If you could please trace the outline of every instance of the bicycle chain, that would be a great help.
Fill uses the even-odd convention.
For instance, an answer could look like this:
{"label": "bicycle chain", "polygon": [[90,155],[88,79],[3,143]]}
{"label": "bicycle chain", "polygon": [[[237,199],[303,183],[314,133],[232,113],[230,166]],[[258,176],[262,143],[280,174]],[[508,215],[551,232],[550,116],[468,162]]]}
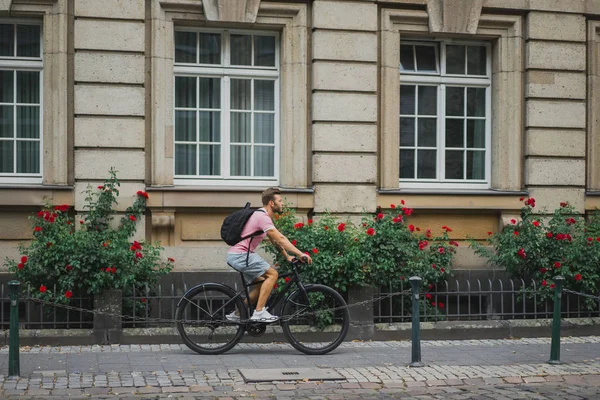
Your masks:
{"label": "bicycle chain", "polygon": [[[99,315],[126,319],[130,322],[153,322],[176,323],[181,323],[190,322],[189,320],[181,319],[182,320],[148,317],[138,317],[129,315],[93,310],[62,304],[50,302],[45,300],[31,297],[22,299],[24,300],[28,300],[53,307],[61,308],[74,311],[89,313],[95,315]],[[280,316],[280,319],[286,322],[292,319],[301,317],[312,314],[335,311],[346,308],[350,308],[370,303],[374,303],[391,297],[409,293],[409,290],[399,292],[389,293],[380,297],[342,306],[316,311],[311,311],[302,313],[289,315]],[[210,323],[215,323],[232,322],[226,319],[224,320],[211,320]],[[245,323],[250,320],[240,320],[240,323]]]}

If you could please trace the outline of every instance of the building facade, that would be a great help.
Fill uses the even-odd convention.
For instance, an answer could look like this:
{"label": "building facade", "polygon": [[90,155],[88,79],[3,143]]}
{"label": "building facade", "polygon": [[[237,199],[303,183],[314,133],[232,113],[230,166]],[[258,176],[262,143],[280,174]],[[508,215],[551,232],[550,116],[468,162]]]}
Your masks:
{"label": "building facade", "polygon": [[[263,188],[281,186],[288,202],[304,219],[328,211],[350,217],[404,200],[415,212],[412,222],[434,230],[452,226],[452,239],[460,241],[470,237],[482,239],[519,213],[521,196],[531,196],[550,211],[566,200],[582,213],[592,212],[600,203],[600,33],[600,0],[0,0],[0,257],[15,257],[17,244],[32,238],[28,217],[48,201],[73,206],[76,213],[83,213],[84,189],[100,184],[114,166],[122,183],[119,208],[124,211],[140,189],[149,192],[149,213],[139,226],[140,238],[160,241],[180,272],[224,269],[227,248],[218,235],[223,217],[249,200],[258,206]],[[456,268],[479,269],[485,264],[465,246],[458,248]]]}

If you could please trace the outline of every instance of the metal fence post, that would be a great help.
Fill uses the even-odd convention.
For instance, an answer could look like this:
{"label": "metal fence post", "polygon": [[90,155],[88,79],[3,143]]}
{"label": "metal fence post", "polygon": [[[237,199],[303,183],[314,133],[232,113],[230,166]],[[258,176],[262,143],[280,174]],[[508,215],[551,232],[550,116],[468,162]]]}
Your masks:
{"label": "metal fence post", "polygon": [[8,281],[10,296],[10,315],[9,348],[9,377],[16,377],[20,376],[19,347],[19,294],[20,282],[14,280],[9,282]]}
{"label": "metal fence post", "polygon": [[557,276],[554,278],[555,282],[554,309],[552,327],[551,352],[549,363],[552,364],[560,364],[560,341],[561,319],[562,284],[564,279],[562,276]]}
{"label": "metal fence post", "polygon": [[422,278],[415,276],[409,278],[412,290],[412,360],[409,367],[422,367],[421,356],[420,333],[420,318],[419,295],[419,286]]}

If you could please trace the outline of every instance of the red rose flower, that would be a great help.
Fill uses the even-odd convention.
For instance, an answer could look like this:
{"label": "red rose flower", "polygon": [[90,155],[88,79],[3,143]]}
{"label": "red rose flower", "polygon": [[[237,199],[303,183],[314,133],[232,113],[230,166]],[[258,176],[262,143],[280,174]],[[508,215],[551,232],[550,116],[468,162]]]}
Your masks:
{"label": "red rose flower", "polygon": [[403,222],[403,220],[402,216],[398,216],[398,217],[393,218],[393,221],[394,223]]}
{"label": "red rose flower", "polygon": [[107,242],[103,242],[102,245],[103,247],[107,247],[108,243],[107,245]]}
{"label": "red rose flower", "polygon": [[540,274],[541,272],[542,274],[547,272],[547,269],[545,268],[541,268],[540,270]]}
{"label": "red rose flower", "polygon": [[312,225],[313,224],[313,220],[311,219],[308,220],[308,225]]}
{"label": "red rose flower", "polygon": [[520,197],[519,200],[519,201],[523,201],[524,199],[524,197]]}
{"label": "red rose flower", "polygon": [[547,281],[545,280],[544,279],[541,283],[542,286],[545,287],[547,286]]}
{"label": "red rose flower", "polygon": [[45,293],[47,290],[46,286],[42,285],[41,285],[39,289],[41,293]]}
{"label": "red rose flower", "polygon": [[518,231],[514,231],[513,233],[516,237],[517,235],[518,237],[519,233]]}
{"label": "red rose flower", "polygon": [[532,208],[535,207],[535,200],[534,198],[530,198],[524,202],[526,203],[524,204],[531,206]]}
{"label": "red rose flower", "polygon": [[26,256],[22,256],[21,258],[21,262],[24,263],[26,263],[28,261],[28,257]]}
{"label": "red rose flower", "polygon": [[401,200],[401,205],[405,205],[405,201],[403,200]]}
{"label": "red rose flower", "polygon": [[168,259],[169,262],[175,262],[175,259],[170,257]]}
{"label": "red rose flower", "polygon": [[408,228],[410,232],[414,232],[415,228],[414,225],[410,224],[408,227]]}
{"label": "red rose flower", "polygon": [[434,307],[436,307],[436,302],[432,302],[431,305]]}
{"label": "red rose flower", "polygon": [[397,207],[393,204],[391,204],[390,207],[391,209],[395,209]]}
{"label": "red rose flower", "polygon": [[375,234],[375,230],[372,228],[368,228],[366,232],[367,235],[372,236]]}
{"label": "red rose flower", "polygon": [[512,225],[516,224],[517,220],[516,222],[516,219],[511,219],[511,224],[514,224]]}
{"label": "red rose flower", "polygon": [[340,223],[337,228],[339,232],[343,232],[345,230],[346,224],[344,223]]}
{"label": "red rose flower", "polygon": [[131,221],[136,221],[136,217],[134,215],[130,215],[129,218]]}
{"label": "red rose flower", "polygon": [[284,283],[287,283],[292,279],[289,277],[285,277],[284,281],[286,282]]}
{"label": "red rose flower", "polygon": [[442,229],[446,231],[447,232],[452,232],[452,229],[447,226],[442,226]]}
{"label": "red rose flower", "polygon": [[377,219],[382,219],[384,218],[384,214],[380,213],[378,214],[377,215]]}
{"label": "red rose flower", "polygon": [[19,263],[17,266],[19,270],[22,270],[24,268],[24,264],[23,263]]}
{"label": "red rose flower", "polygon": [[147,299],[146,298],[142,298],[141,301],[142,303],[146,303],[147,301]]}
{"label": "red rose flower", "polygon": [[545,235],[549,238],[552,238],[553,236],[554,235],[550,232]]}
{"label": "red rose flower", "polygon": [[37,214],[38,217],[43,217],[44,215],[44,211],[39,211]]}
{"label": "red rose flower", "polygon": [[278,287],[278,285],[276,284],[274,284],[273,289],[277,289]]}
{"label": "red rose flower", "polygon": [[445,273],[445,269],[444,268],[440,268],[440,272],[443,273]]}
{"label": "red rose flower", "polygon": [[535,222],[534,220],[532,224],[536,227],[539,227],[540,225],[539,221],[536,220]]}
{"label": "red rose flower", "polygon": [[555,288],[555,284],[553,282],[550,286],[550,289],[554,289]]}
{"label": "red rose flower", "polygon": [[117,270],[115,266],[113,266],[109,269],[111,269],[111,271],[113,274],[116,273]]}
{"label": "red rose flower", "polygon": [[327,226],[322,227],[325,229],[323,230],[329,230],[329,227]]}
{"label": "red rose flower", "polygon": [[101,190],[104,189],[104,186],[101,185],[101,186],[96,187]]}
{"label": "red rose flower", "polygon": [[149,197],[148,193],[147,193],[144,191],[137,191],[137,195],[145,198],[148,199]]}
{"label": "red rose flower", "polygon": [[297,242],[295,239],[290,242],[295,246],[296,246]]}
{"label": "red rose flower", "polygon": [[318,252],[319,252],[317,248],[313,248],[312,251],[314,254],[318,254]]}
{"label": "red rose flower", "polygon": [[577,281],[581,281],[582,279],[582,275],[579,273],[577,273],[574,278]]}
{"label": "red rose flower", "polygon": [[572,225],[576,223],[576,220],[572,217],[568,218],[566,218],[565,221],[567,225]]}
{"label": "red rose flower", "polygon": [[568,203],[566,202],[561,202],[560,205],[560,207],[567,207]]}
{"label": "red rose flower", "polygon": [[492,235],[494,233],[490,231],[487,232],[488,235]]}
{"label": "red rose flower", "polygon": [[433,296],[429,293],[427,293],[426,296],[427,299],[431,299],[432,297]]}
{"label": "red rose flower", "polygon": [[441,248],[438,248],[438,252],[441,254],[444,254],[445,253],[445,249],[443,247],[439,247]]}
{"label": "red rose flower", "polygon": [[444,303],[440,302],[438,302],[438,307],[440,308],[444,308],[445,307]]}
{"label": "red rose flower", "polygon": [[72,266],[70,265],[66,265],[65,267],[66,271],[70,271],[72,270]]}
{"label": "red rose flower", "polygon": [[79,221],[81,225],[82,224],[85,222],[82,220]]}
{"label": "red rose flower", "polygon": [[517,253],[520,257],[524,259],[526,258],[526,254],[523,248],[520,248]]}
{"label": "red rose flower", "polygon": [[413,209],[411,208],[403,208],[403,211],[405,215],[409,216],[413,213]]}
{"label": "red rose flower", "polygon": [[139,258],[143,258],[143,254],[139,252],[136,252],[135,255],[135,257],[139,259]]}
{"label": "red rose flower", "polygon": [[304,227],[304,224],[301,222],[299,222],[295,224],[294,227],[296,229],[300,229]]}
{"label": "red rose flower", "polygon": [[429,243],[425,240],[420,240],[422,241],[419,241],[418,245],[420,250],[423,250],[428,244]]}
{"label": "red rose flower", "polygon": [[432,268],[434,269],[438,269],[437,268],[436,264],[432,264]]}
{"label": "red rose flower", "polygon": [[69,299],[70,298],[71,298],[73,294],[71,290],[67,290],[65,293],[65,297]]}

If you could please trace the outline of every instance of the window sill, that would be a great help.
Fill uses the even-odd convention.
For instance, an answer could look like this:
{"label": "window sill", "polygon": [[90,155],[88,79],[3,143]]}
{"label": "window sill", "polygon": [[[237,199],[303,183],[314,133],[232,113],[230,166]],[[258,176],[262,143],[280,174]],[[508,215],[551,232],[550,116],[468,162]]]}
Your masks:
{"label": "window sill", "polygon": [[21,190],[73,190],[75,186],[69,185],[54,185],[34,184],[28,183],[24,184],[10,183],[0,183],[0,190],[16,190],[14,189]]}
{"label": "window sill", "polygon": [[[490,189],[443,189],[425,188],[421,189],[413,188],[409,188],[405,189],[379,189],[378,194],[411,194],[420,195],[467,196],[527,196],[530,194],[526,191],[514,191]],[[599,191],[597,195],[600,195]]]}
{"label": "window sill", "polygon": [[270,187],[278,187],[282,193],[314,193],[314,187],[306,188],[286,188],[275,185],[269,186],[250,186],[246,187],[234,186],[220,186],[204,185],[202,186],[150,186],[146,187],[146,192],[155,192],[159,191],[162,192],[243,192],[260,193]]}

